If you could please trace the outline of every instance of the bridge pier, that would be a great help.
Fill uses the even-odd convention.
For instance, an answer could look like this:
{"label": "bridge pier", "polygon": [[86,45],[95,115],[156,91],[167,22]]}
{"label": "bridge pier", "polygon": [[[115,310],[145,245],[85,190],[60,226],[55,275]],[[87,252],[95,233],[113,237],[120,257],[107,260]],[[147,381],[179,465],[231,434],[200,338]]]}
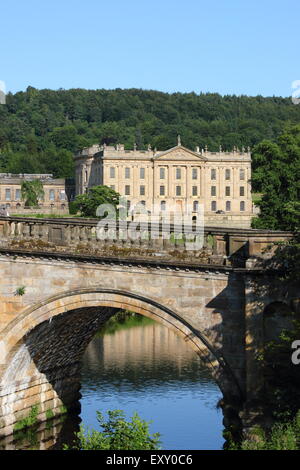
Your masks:
{"label": "bridge pier", "polygon": [[28,424],[32,416],[36,422],[42,422],[65,413],[79,407],[80,393],[80,370],[81,358],[88,344],[95,333],[117,310],[113,308],[103,307],[99,315],[99,308],[92,308],[78,309],[42,323],[28,333],[10,356],[8,365],[0,366],[0,436],[8,435]]}
{"label": "bridge pier", "polygon": [[48,420],[66,413],[71,410],[79,409],[80,391],[80,377],[79,364],[73,364],[72,366],[59,368],[45,374],[36,372],[36,374],[29,379],[21,380],[16,380],[10,379],[9,375],[4,376],[5,382],[2,383],[0,391],[0,408],[1,412],[0,421],[0,437],[9,436],[17,431],[40,422],[44,422]]}

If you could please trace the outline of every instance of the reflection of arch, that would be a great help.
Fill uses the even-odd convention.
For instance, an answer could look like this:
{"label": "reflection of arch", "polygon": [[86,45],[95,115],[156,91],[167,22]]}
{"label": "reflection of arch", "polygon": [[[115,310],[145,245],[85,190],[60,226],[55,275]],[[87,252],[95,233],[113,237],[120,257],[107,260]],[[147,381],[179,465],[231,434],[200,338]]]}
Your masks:
{"label": "reflection of arch", "polygon": [[[87,288],[59,294],[28,308],[7,326],[0,335],[0,351],[5,349],[5,345],[9,345],[5,359],[4,370],[8,369],[12,358],[26,343],[25,337],[31,335],[37,327],[44,325],[44,331],[53,320],[75,312],[81,316],[85,315],[84,311],[99,310],[98,317],[102,315],[100,308],[115,309],[111,314],[120,309],[127,309],[151,318],[172,329],[186,341],[198,354],[209,368],[224,394],[230,390],[230,394],[238,398],[242,398],[242,393],[231,371],[222,356],[218,354],[202,332],[196,329],[177,313],[153,300],[136,294],[113,289]],[[91,338],[98,328],[98,322],[94,330],[90,329]],[[69,344],[63,344],[67,348]]]}

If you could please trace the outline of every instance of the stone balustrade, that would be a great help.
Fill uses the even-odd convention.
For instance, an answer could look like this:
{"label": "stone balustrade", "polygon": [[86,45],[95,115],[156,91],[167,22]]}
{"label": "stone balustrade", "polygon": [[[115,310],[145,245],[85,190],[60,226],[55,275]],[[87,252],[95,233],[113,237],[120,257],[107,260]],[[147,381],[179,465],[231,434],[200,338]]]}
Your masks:
{"label": "stone balustrade", "polygon": [[207,262],[215,264],[231,264],[239,259],[243,264],[247,259],[266,258],[271,257],[277,242],[285,241],[291,238],[292,234],[287,232],[245,229],[229,229],[206,227],[201,231],[195,226],[184,227],[180,225],[170,224],[169,228],[161,224],[140,223],[124,221],[118,223],[112,222],[103,227],[99,227],[97,219],[41,219],[17,217],[1,217],[0,222],[0,247],[44,251],[53,251],[98,254],[114,251],[117,256],[142,255],[153,254],[157,256],[176,251],[197,258],[199,253],[205,251],[209,256]]}

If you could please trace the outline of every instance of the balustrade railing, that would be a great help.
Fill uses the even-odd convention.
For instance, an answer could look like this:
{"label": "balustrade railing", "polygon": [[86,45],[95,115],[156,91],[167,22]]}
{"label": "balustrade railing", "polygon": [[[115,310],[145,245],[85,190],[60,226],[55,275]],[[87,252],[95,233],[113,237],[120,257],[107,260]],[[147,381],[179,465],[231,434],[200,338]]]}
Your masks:
{"label": "balustrade railing", "polygon": [[225,229],[205,226],[201,233],[196,226],[183,226],[179,224],[172,224],[168,227],[160,223],[152,224],[144,222],[136,222],[122,221],[117,224],[113,221],[105,226],[99,227],[98,220],[82,219],[41,219],[17,217],[1,217],[0,222],[0,247],[11,247],[16,246],[30,249],[30,240],[35,249],[40,248],[43,252],[47,247],[75,251],[86,249],[96,250],[100,249],[105,251],[108,247],[117,249],[121,248],[159,253],[174,250],[188,253],[192,256],[195,251],[205,250],[222,263],[222,259],[229,259],[233,257],[244,259],[251,257],[266,257],[266,248],[279,242],[292,238],[292,233],[262,230],[240,229]]}

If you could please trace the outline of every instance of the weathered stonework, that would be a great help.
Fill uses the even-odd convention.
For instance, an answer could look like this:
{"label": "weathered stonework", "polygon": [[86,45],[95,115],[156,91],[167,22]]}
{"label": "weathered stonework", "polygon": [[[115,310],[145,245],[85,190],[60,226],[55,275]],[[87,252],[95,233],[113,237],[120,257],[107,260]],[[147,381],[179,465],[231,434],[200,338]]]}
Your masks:
{"label": "weathered stonework", "polygon": [[[120,229],[118,222],[111,226],[99,229],[98,225],[99,220],[61,219],[40,219],[12,217],[6,218],[2,217],[0,221],[0,249],[37,251],[42,253],[47,252],[58,252],[101,257],[133,259],[146,258],[153,260],[157,257],[167,262],[177,260],[187,260],[189,264],[193,262],[204,264],[210,264],[240,266],[254,267],[260,259],[268,259],[273,255],[275,247],[274,243],[289,240],[293,234],[279,231],[232,229],[204,227],[203,233],[196,232],[194,226],[186,227],[170,224],[170,232],[164,232],[160,224],[141,223],[135,239],[130,236],[130,222],[125,223],[125,238],[123,224]],[[189,239],[193,242],[203,241],[203,247],[199,249],[190,249],[190,243]],[[156,231],[159,236],[155,238],[150,236],[152,230]]]}
{"label": "weathered stonework", "polygon": [[[211,371],[224,395],[225,416],[236,414],[249,422],[251,406],[259,402],[263,389],[262,375],[257,360],[257,353],[264,343],[263,311],[275,301],[294,309],[300,304],[296,286],[277,281],[273,274],[266,274],[260,269],[225,264],[203,264],[188,258],[181,260],[174,258],[160,260],[145,256],[143,260],[124,255],[110,256],[82,255],[71,249],[72,245],[62,245],[62,251],[51,246],[51,251],[43,250],[43,246],[28,251],[4,246],[11,240],[7,226],[3,225],[2,247],[0,247],[0,267],[1,271],[0,290],[1,309],[0,318],[0,435],[10,435],[18,422],[28,416],[32,407],[38,406],[38,421],[44,421],[49,414],[57,416],[78,405],[80,385],[80,359],[87,345],[102,323],[120,309],[126,309],[149,317],[172,329],[194,349]],[[233,234],[225,244],[224,234],[220,231],[214,234],[212,251],[216,257],[228,260],[255,245],[246,233]],[[36,231],[34,223],[29,231],[32,241],[40,240],[36,234],[45,233],[47,227],[42,223]],[[258,244],[259,248],[251,252],[259,257],[262,244]],[[270,237],[261,234],[261,239],[265,244]]]}

